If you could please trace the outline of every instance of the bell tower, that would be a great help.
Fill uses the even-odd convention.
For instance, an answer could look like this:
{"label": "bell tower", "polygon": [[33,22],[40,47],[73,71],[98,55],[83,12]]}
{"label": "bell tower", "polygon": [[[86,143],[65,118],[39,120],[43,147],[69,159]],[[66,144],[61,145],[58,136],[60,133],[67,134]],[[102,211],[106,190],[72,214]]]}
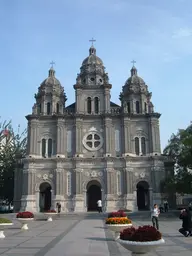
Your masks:
{"label": "bell tower", "polygon": [[112,86],[109,82],[108,74],[105,72],[105,68],[102,61],[96,54],[96,49],[92,43],[96,40],[91,39],[92,44],[89,50],[89,56],[83,61],[80,69],[80,73],[77,76],[76,83],[74,86],[76,98],[76,113],[91,115],[91,114],[108,113],[110,110],[110,90]]}

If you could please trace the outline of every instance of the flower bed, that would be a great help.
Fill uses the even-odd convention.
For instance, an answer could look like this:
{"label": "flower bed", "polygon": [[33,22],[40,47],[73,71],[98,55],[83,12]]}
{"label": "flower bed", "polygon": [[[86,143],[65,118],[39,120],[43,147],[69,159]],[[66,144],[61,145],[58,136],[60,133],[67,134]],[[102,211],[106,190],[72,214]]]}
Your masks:
{"label": "flower bed", "polygon": [[126,213],[122,210],[120,210],[116,212],[112,212],[108,214],[108,218],[117,217],[127,217]]}
{"label": "flower bed", "polygon": [[34,214],[30,212],[26,211],[24,212],[19,212],[16,216],[16,218],[23,218],[27,219],[34,218]]}
{"label": "flower bed", "polygon": [[0,218],[0,224],[8,224],[12,223],[12,221],[6,218]]}
{"label": "flower bed", "polygon": [[132,223],[130,219],[126,217],[110,217],[112,218],[107,218],[105,223],[109,225],[112,224],[131,224]]}
{"label": "flower bed", "polygon": [[127,228],[120,232],[120,239],[123,240],[139,242],[146,242],[157,241],[161,239],[162,238],[162,234],[155,228],[151,226],[147,225],[145,226],[141,226],[137,228],[133,227]]}

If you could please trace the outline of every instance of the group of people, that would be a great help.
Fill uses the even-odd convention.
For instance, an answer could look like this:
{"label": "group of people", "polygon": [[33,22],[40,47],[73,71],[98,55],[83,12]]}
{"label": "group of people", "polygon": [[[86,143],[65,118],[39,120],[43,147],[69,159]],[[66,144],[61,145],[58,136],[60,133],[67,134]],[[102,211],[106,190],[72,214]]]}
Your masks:
{"label": "group of people", "polygon": [[[182,228],[179,229],[179,232],[186,237],[191,236],[192,236],[192,225],[191,214],[189,208],[184,208],[186,209],[181,210],[179,218],[182,220]],[[159,229],[159,219],[160,209],[159,209],[157,204],[154,204],[154,207],[151,213],[152,223],[154,228],[155,227],[158,231]]]}

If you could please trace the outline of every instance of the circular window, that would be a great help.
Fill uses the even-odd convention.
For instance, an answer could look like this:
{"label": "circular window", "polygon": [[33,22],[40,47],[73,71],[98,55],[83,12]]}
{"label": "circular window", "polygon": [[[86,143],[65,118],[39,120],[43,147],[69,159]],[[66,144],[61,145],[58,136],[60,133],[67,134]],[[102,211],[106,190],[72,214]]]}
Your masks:
{"label": "circular window", "polygon": [[103,143],[103,138],[98,134],[94,132],[93,133],[89,133],[88,135],[86,134],[83,139],[83,144],[86,149],[90,151],[96,151],[100,149],[102,147]]}
{"label": "circular window", "polygon": [[92,77],[91,80],[92,81],[96,80]]}

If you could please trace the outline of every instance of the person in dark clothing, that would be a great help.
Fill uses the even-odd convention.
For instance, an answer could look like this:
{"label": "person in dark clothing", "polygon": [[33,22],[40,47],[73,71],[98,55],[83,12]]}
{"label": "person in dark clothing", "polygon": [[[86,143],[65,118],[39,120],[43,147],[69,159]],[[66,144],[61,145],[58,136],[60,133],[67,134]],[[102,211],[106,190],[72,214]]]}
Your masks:
{"label": "person in dark clothing", "polygon": [[179,217],[182,221],[182,228],[178,230],[180,231],[179,232],[185,236],[185,237],[192,236],[192,227],[191,214],[189,210],[190,209],[183,209],[181,212],[180,217]]}
{"label": "person in dark clothing", "polygon": [[61,210],[61,205],[62,204],[58,203],[57,203],[56,207],[57,205],[58,214],[60,214]]}

